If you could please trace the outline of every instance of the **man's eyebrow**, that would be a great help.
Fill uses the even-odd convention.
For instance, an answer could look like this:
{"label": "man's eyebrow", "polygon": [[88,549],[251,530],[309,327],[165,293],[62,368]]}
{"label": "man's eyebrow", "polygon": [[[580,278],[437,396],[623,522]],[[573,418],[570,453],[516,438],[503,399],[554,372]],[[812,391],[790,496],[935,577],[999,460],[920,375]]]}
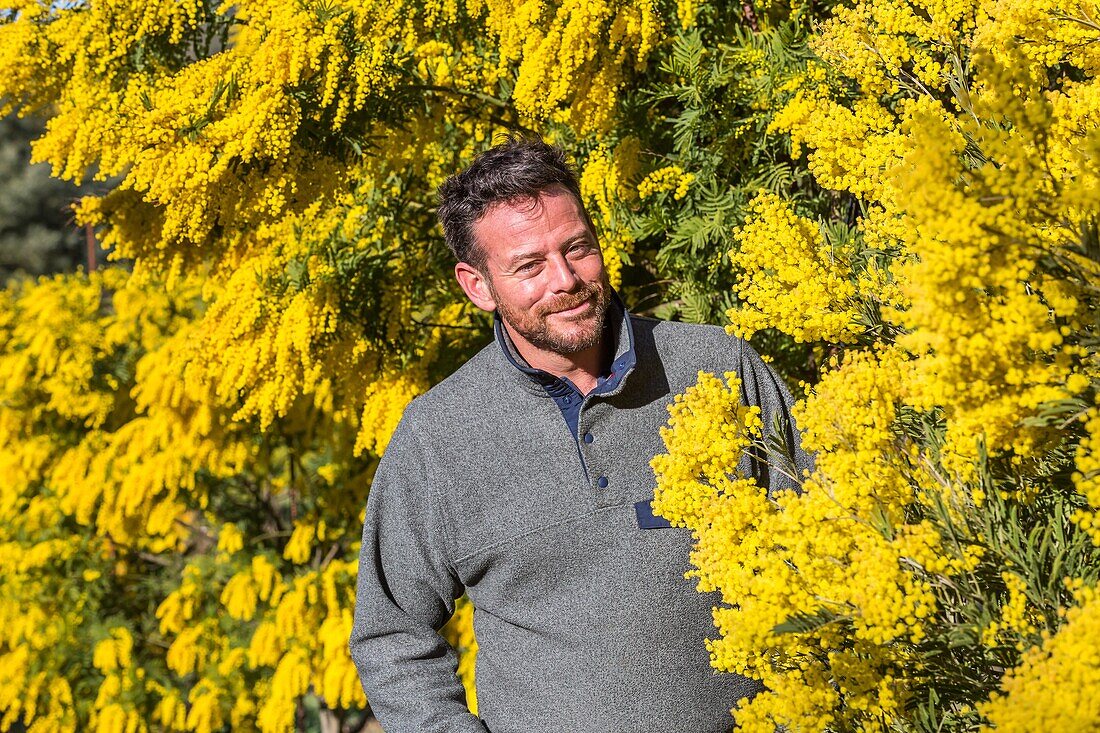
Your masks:
{"label": "man's eyebrow", "polygon": [[581,240],[586,240],[594,244],[594,236],[588,231],[583,231],[563,241],[561,245],[563,247],[569,246]]}
{"label": "man's eyebrow", "polygon": [[506,268],[511,269],[524,261],[538,256],[538,251],[531,251],[529,252],[521,252],[513,255],[506,263]]}
{"label": "man's eyebrow", "polygon": [[[511,256],[506,263],[506,268],[510,269],[526,260],[537,257],[541,254],[537,251],[522,251]],[[580,232],[562,242],[561,246],[569,246],[581,240],[587,240],[591,242],[594,239],[588,231]]]}

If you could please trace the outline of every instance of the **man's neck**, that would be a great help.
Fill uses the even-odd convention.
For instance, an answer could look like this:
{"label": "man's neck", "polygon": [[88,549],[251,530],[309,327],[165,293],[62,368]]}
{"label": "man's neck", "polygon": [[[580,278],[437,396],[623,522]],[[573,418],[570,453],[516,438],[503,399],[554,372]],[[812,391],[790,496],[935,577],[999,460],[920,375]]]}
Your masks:
{"label": "man's neck", "polygon": [[563,354],[538,348],[511,328],[507,322],[501,322],[512,344],[530,367],[542,370],[557,377],[569,379],[582,394],[588,394],[597,384],[597,378],[603,374],[614,355],[611,351],[611,340],[607,332],[607,324],[605,320],[600,342],[591,348],[572,354]]}

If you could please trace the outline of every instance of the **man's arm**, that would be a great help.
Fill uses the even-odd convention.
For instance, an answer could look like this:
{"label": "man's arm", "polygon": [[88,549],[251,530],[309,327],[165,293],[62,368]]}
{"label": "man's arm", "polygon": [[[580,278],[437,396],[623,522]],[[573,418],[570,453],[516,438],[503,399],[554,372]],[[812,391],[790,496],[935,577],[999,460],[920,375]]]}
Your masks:
{"label": "man's arm", "polygon": [[437,632],[453,614],[455,600],[464,590],[449,565],[440,510],[430,478],[426,476],[421,446],[406,421],[401,421],[378,467],[368,497],[360,555],[355,612],[349,647],[372,710],[387,733],[487,733],[479,719],[468,711],[464,689],[456,675],[457,653]]}
{"label": "man's arm", "polygon": [[[769,496],[782,489],[800,490],[804,470],[813,471],[814,457],[802,450],[800,434],[790,414],[794,399],[789,390],[772,368],[766,364],[747,341],[740,339],[740,370],[742,377],[742,398],[745,404],[760,406],[766,450],[756,450],[753,458],[745,457],[739,469],[767,488]],[[790,454],[779,450],[779,445],[785,446]]]}

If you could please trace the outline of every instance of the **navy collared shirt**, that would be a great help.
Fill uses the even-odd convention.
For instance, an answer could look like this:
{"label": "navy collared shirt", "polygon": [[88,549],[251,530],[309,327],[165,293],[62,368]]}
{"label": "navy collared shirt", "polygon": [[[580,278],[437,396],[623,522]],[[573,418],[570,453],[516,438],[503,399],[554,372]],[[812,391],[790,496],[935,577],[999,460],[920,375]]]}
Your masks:
{"label": "navy collared shirt", "polygon": [[[586,398],[567,377],[558,377],[543,370],[531,367],[518,352],[504,328],[498,313],[494,313],[494,334],[497,342],[509,362],[541,385],[558,406],[568,426],[580,453],[580,440],[590,444],[594,437],[588,432],[582,438],[578,436],[581,409]],[[617,293],[612,289],[612,303],[608,311],[608,321],[605,325],[605,337],[614,339],[611,351],[617,355],[597,378],[597,383],[588,396],[596,395],[614,390],[625,376],[636,364],[633,329],[630,320],[630,315]],[[634,504],[639,529],[667,528],[671,526],[667,519],[653,514],[650,500],[643,500]],[[625,332],[627,340],[626,349],[620,355],[621,338]],[[615,316],[620,316],[615,323]]]}
{"label": "navy collared shirt", "polygon": [[[567,377],[558,377],[543,370],[531,367],[518,352],[503,326],[499,313],[494,313],[494,335],[509,362],[541,384],[560,409],[574,439],[578,439],[580,413],[585,397]],[[625,331],[628,341],[626,350],[611,362],[597,378],[597,384],[588,395],[596,395],[615,389],[625,375],[636,362],[632,329],[629,322],[629,314],[617,293],[612,289],[612,302],[607,312],[609,319],[605,326],[605,336],[614,339],[612,354],[617,352],[621,333]],[[617,323],[610,322],[616,313],[621,313],[621,317]],[[590,442],[590,436],[585,436],[586,442]]]}

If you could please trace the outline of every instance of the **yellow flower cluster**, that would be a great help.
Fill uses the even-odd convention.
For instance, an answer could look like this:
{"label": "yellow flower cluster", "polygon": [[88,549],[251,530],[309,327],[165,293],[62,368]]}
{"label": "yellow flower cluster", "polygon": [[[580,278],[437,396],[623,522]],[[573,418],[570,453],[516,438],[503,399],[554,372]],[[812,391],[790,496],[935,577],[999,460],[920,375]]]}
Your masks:
{"label": "yellow flower cluster", "polygon": [[701,4],[699,0],[677,0],[677,16],[681,28],[685,30],[694,25],[698,14],[701,8]]}
{"label": "yellow flower cluster", "polygon": [[624,254],[628,258],[633,251],[634,243],[633,237],[623,224],[623,217],[620,209],[634,198],[635,189],[632,183],[638,174],[639,164],[639,140],[634,137],[626,137],[611,150],[601,145],[589,155],[580,173],[579,182],[582,196],[596,229],[609,279],[613,287],[620,287]]}
{"label": "yellow flower cluster", "polygon": [[230,475],[246,463],[252,450],[228,424],[228,417],[205,403],[206,393],[187,393],[179,379],[178,349],[193,335],[185,318],[198,295],[198,286],[193,280],[172,291],[130,283],[112,292],[112,321],[101,325],[108,344],[137,337],[147,351],[134,368],[139,383],[131,392],[138,414],[117,429],[89,432],[85,438],[58,458],[51,477],[63,510],[84,524],[94,525],[99,533],[129,544],[148,543],[151,550],[175,549],[185,536],[179,523],[185,512],[185,498],[192,497],[201,505],[205,500],[195,481],[196,472],[203,469],[214,475]]}
{"label": "yellow flower cluster", "polygon": [[1095,640],[1100,637],[1100,595],[1095,588],[1081,588],[1076,594],[1077,605],[1065,611],[1064,625],[1054,634],[1044,633],[1044,643],[1027,651],[1020,665],[1008,672],[1003,682],[1003,693],[996,694],[979,708],[991,724],[982,730],[1002,733],[1026,733],[1039,730],[1087,731],[1093,729],[1100,718],[1100,655]]}
{"label": "yellow flower cluster", "polygon": [[686,196],[695,177],[694,173],[686,172],[679,166],[666,166],[653,171],[645,176],[637,185],[638,196],[643,200],[660,193],[672,191],[674,200],[680,200]]}
{"label": "yellow flower cluster", "polygon": [[[1079,394],[1094,376],[1081,365],[1085,350],[1065,338],[1082,327],[1084,281],[1097,274],[1097,264],[1077,257],[1069,246],[1078,237],[1072,222],[1091,206],[1099,185],[1093,160],[1078,140],[1094,123],[1095,83],[1071,82],[1052,92],[1039,91],[1046,79],[1029,60],[1038,48],[1062,48],[1059,58],[1094,69],[1096,55],[1081,46],[1081,25],[1070,20],[1054,23],[1049,18],[1068,9],[1052,4],[988,8],[956,4],[865,2],[841,11],[816,43],[844,74],[862,82],[867,93],[850,106],[832,100],[824,82],[808,82],[774,121],[773,128],[790,132],[795,150],[808,145],[810,168],[821,185],[866,199],[869,211],[857,225],[866,248],[892,254],[892,261],[857,289],[863,301],[882,283],[895,291],[878,301],[887,320],[904,331],[897,342],[917,356],[912,404],[921,410],[944,409],[949,419],[947,452],[956,456],[953,470],[962,471],[977,455],[976,436],[982,435],[986,447],[1028,457],[1044,447],[1052,436],[1043,426],[1021,426],[1021,418],[1042,405]],[[959,101],[963,113],[944,106],[927,90],[961,84],[944,70],[953,49],[970,42],[971,36],[988,45],[983,81]],[[873,93],[898,88],[894,82],[918,86],[915,97],[887,105]],[[1048,257],[1064,258],[1079,273],[1063,279],[1042,271]],[[987,160],[976,172],[964,156],[977,145]],[[776,282],[771,288],[754,281],[756,289],[781,291],[789,282],[773,275],[757,278]],[[1017,121],[1010,131],[985,122],[1007,116]],[[774,325],[798,337],[800,328],[777,317]],[[1041,15],[1047,19],[1031,29],[1021,21]],[[1069,217],[1061,219],[1041,213],[1061,208]],[[919,59],[937,53],[937,61]]]}
{"label": "yellow flower cluster", "polygon": [[132,657],[133,638],[125,627],[110,629],[110,636],[94,646],[93,663],[98,670],[104,674],[104,680],[100,685],[90,720],[91,728],[99,733],[146,733],[149,729],[141,711],[133,705],[132,695],[136,688],[140,689],[146,676],[143,669],[134,669]]}
{"label": "yellow flower cluster", "polygon": [[[966,169],[957,159],[966,144],[962,132],[939,115],[915,117],[914,150],[897,176],[898,200],[906,199],[906,250],[915,256],[897,270],[910,306],[889,317],[907,330],[897,342],[920,357],[916,363],[914,406],[925,410],[944,406],[948,419],[948,449],[966,462],[978,456],[974,438],[982,434],[989,450],[1010,450],[1022,457],[1032,456],[1052,438],[1048,428],[1021,426],[1021,418],[1036,411],[1042,404],[1072,397],[1090,384],[1079,359],[1087,352],[1065,337],[1079,328],[1082,282],[1045,275],[1040,260],[1059,255],[1070,232],[1058,231],[1065,223],[1022,216],[1018,213],[1051,204],[1043,172],[1047,165],[1031,146],[995,133],[985,134],[986,150],[994,157],[971,186],[959,186]],[[1048,101],[1039,96],[1032,98],[1030,114],[1049,113]],[[1029,133],[1022,127],[1012,138]]]}
{"label": "yellow flower cluster", "polygon": [[[120,189],[80,204],[79,220],[100,227],[100,243],[135,261],[132,276],[118,268],[3,293],[0,368],[5,377],[0,429],[8,446],[0,466],[14,481],[0,489],[0,558],[11,571],[1,582],[0,715],[40,731],[145,726],[170,730],[291,729],[302,694],[318,695],[331,708],[362,708],[366,703],[346,651],[355,565],[354,529],[372,467],[409,399],[428,387],[428,370],[444,347],[459,352],[477,335],[449,292],[414,309],[407,286],[438,266],[439,252],[425,258],[422,221],[410,228],[403,187],[431,187],[483,147],[498,126],[441,103],[390,129],[385,153],[352,165],[336,164],[314,137],[362,133],[394,81],[395,60],[413,48],[446,100],[493,94],[504,67],[484,61],[481,35],[432,47],[427,40],[459,13],[455,3],[356,3],[344,9],[253,2],[199,24],[197,3],[95,3],[95,12],[32,4],[0,25],[5,70],[13,52],[22,66],[0,83],[5,97],[59,110],[35,151],[61,174],[77,178],[88,165],[126,176]],[[162,641],[134,642],[133,659],[159,671],[157,683],[121,669],[108,681],[86,661],[88,624],[100,611],[93,600],[137,584],[150,562],[170,587],[158,609]],[[231,24],[230,45],[208,58],[179,63],[200,48],[206,22]],[[149,50],[142,70],[133,69],[134,57],[162,42],[181,45],[166,65]],[[69,683],[100,689],[94,699],[71,699]],[[89,562],[87,570],[61,571],[75,557]],[[169,570],[187,558],[182,580]],[[84,49],[106,47],[95,59]]]}
{"label": "yellow flower cluster", "polygon": [[[736,464],[742,452],[751,445],[752,437],[760,434],[761,427],[758,407],[746,407],[740,403],[739,392],[740,382],[735,372],[727,372],[724,376],[725,382],[711,374],[700,371],[697,383],[675,399],[669,407],[670,421],[660,432],[669,453],[656,455],[651,463],[657,478],[657,488],[653,504],[653,509],[676,525],[698,529],[701,525],[716,518],[710,512],[720,502],[741,499],[744,494],[757,495],[760,490],[749,482],[730,483],[728,476],[736,472]],[[719,584],[701,575],[700,586],[713,591]],[[727,511],[724,523],[733,517]],[[709,481],[701,482],[699,477],[706,477]],[[700,568],[700,572],[707,572],[710,568]]]}
{"label": "yellow flower cluster", "polygon": [[[376,389],[361,409],[320,399],[319,431],[342,420],[345,457],[325,463],[332,494],[296,519],[281,555],[256,554],[256,519],[218,523],[214,510],[237,482],[262,482],[253,512],[278,512],[281,501],[319,501],[302,490],[286,447],[256,448],[271,442],[232,414],[240,409],[240,394],[217,394],[216,383],[187,374],[189,365],[218,363],[201,350],[203,327],[222,327],[209,308],[200,320],[203,288],[215,303],[236,302],[220,288],[182,276],[171,289],[150,276],[131,277],[122,269],[104,269],[91,276],[64,276],[6,289],[0,309],[0,370],[5,376],[0,425],[7,449],[0,460],[7,479],[0,488],[0,558],[6,570],[0,581],[0,710],[6,726],[21,718],[35,732],[90,728],[110,732],[152,728],[200,732],[256,726],[268,731],[290,730],[300,696],[308,691],[335,708],[361,708],[366,704],[345,644],[350,630],[361,492],[347,491],[342,479],[358,432],[364,446],[381,453],[405,402],[426,384],[426,375],[398,390]],[[168,674],[145,674],[150,652],[125,625],[88,644],[88,619],[100,614],[97,598],[133,586],[149,604],[148,589],[135,570],[144,563],[171,565],[180,552],[196,556],[158,607],[159,632],[168,645],[151,662]],[[291,354],[324,353],[325,333],[293,311],[279,321]],[[464,322],[466,309],[443,309],[415,355],[421,360],[405,375],[421,373],[453,335],[445,326]],[[70,690],[92,673],[95,696],[73,700]],[[380,376],[367,370],[350,381],[365,392]],[[303,418],[292,410],[276,419],[280,430]],[[273,365],[285,372],[291,367],[274,352]],[[347,479],[357,487],[363,483],[360,467]],[[324,367],[331,374],[340,370],[338,358]]]}
{"label": "yellow flower cluster", "polygon": [[418,365],[411,369],[384,373],[368,387],[364,400],[359,431],[354,448],[356,455],[367,449],[377,455],[382,455],[402,415],[404,409],[413,398],[425,391],[430,386],[423,366]]}
{"label": "yellow flower cluster", "polygon": [[[1067,64],[1082,70],[1091,77],[1097,73],[1100,59],[1097,53],[1095,19],[1090,20],[1089,8],[1071,0],[1018,0],[1008,5],[996,8],[998,23],[980,25],[975,42],[997,54],[1017,56],[1029,76],[1035,77],[1046,72],[1046,68],[1062,64]],[[1070,84],[1075,89],[1088,85]],[[1085,109],[1078,109],[1079,113],[1087,113]],[[1018,39],[1026,39],[1026,43],[1020,43]]]}
{"label": "yellow flower cluster", "polygon": [[751,220],[737,231],[738,248],[729,252],[731,264],[738,274],[735,290],[742,304],[726,313],[730,321],[727,332],[747,339],[762,328],[773,327],[791,335],[798,341],[852,341],[861,331],[855,285],[850,268],[830,249],[816,224],[795,214],[791,206],[773,194],[761,193],[751,203]]}
{"label": "yellow flower cluster", "polygon": [[[460,331],[467,318],[465,312],[445,305],[434,318],[437,326],[418,330],[413,323],[412,304],[404,285],[417,267],[426,267],[425,261],[387,240],[390,224],[384,221],[366,228],[362,198],[373,194],[370,181],[356,192],[345,195],[332,207],[313,206],[306,212],[260,228],[250,236],[256,254],[243,257],[235,269],[204,282],[202,296],[208,304],[201,318],[182,329],[164,365],[183,372],[172,389],[184,389],[197,403],[223,408],[234,422],[254,421],[261,432],[270,430],[277,420],[299,421],[316,412],[335,426],[357,427],[354,455],[370,449],[377,456],[383,451],[406,403],[428,387],[426,371],[454,325]],[[346,300],[346,286],[329,244],[335,237],[351,240],[345,257],[379,248],[387,256],[388,275],[369,285],[380,289],[379,316],[369,336],[348,311],[359,306]],[[151,387],[143,383],[137,388],[143,392]],[[395,343],[404,353],[393,353]]]}
{"label": "yellow flower cluster", "polygon": [[847,76],[857,82],[867,96],[877,96],[911,88],[934,90],[942,88],[946,78],[953,70],[950,63],[952,50],[967,47],[980,17],[994,11],[994,3],[984,3],[979,0],[873,0],[838,9],[814,40],[814,45],[824,58],[838,64]]}
{"label": "yellow flower cluster", "polygon": [[[192,708],[180,730],[211,730],[231,721],[234,729],[252,720],[261,731],[292,731],[298,698],[312,689],[332,708],[362,708],[366,702],[346,646],[351,627],[355,561],[333,560],[318,568],[313,566],[289,581],[269,558],[258,554],[223,586],[219,601],[230,618],[246,622],[244,637],[223,636],[209,619],[189,620],[202,600],[203,586],[213,581],[194,566],[188,567],[186,584],[167,598],[158,610],[162,633],[175,635],[167,654],[168,667],[178,676],[199,675],[199,682],[191,689]],[[179,699],[163,695],[159,718],[166,724],[183,712]],[[243,670],[262,670],[269,681],[249,690]],[[320,525],[309,530],[318,540],[330,539]],[[194,720],[196,706],[201,712],[202,721]],[[203,707],[193,705],[199,697],[204,699]]]}
{"label": "yellow flower cluster", "polygon": [[[892,429],[898,380],[881,367],[904,368],[896,352],[875,358],[858,354],[824,379],[814,396],[814,411],[800,410],[797,415],[808,448],[819,451],[819,465],[800,493],[787,492],[773,497],[736,472],[741,454],[763,431],[756,409],[741,405],[737,375],[726,374],[726,383],[707,373],[670,408],[670,424],[662,433],[668,452],[652,459],[657,482],[653,509],[678,525],[690,527],[698,538],[691,556],[700,590],[720,590],[724,605],[713,612],[720,638],[708,642],[714,667],[762,679],[767,691],[741,704],[733,714],[744,730],[768,730],[778,724],[793,729],[818,729],[824,724],[868,715],[890,721],[903,713],[905,687],[892,671],[909,661],[907,644],[922,639],[922,623],[937,607],[927,583],[904,572],[902,560],[916,542],[913,528],[901,527],[912,492],[895,449]],[[904,530],[891,542],[863,518],[874,514]],[[819,619],[800,631],[780,633],[775,629],[790,618],[804,615]],[[865,398],[854,403],[846,395],[855,386]],[[851,625],[850,645],[846,643],[841,618]]]}
{"label": "yellow flower cluster", "polygon": [[[873,201],[891,202],[886,188],[888,172],[904,151],[905,138],[899,129],[895,115],[873,100],[860,99],[848,106],[830,99],[821,82],[808,77],[790,102],[776,114],[770,126],[771,131],[789,133],[793,152],[797,155],[806,147],[810,148],[807,158],[809,168],[821,185],[834,190],[847,191]],[[921,101],[900,103],[900,110],[923,107]]]}
{"label": "yellow flower cluster", "polygon": [[[861,0],[838,11],[813,44],[838,74],[859,84],[860,96],[849,102],[850,87],[813,72],[791,82],[791,102],[774,117],[772,130],[786,132],[820,185],[855,199],[859,214],[841,251],[829,247],[819,228],[771,193],[757,197],[731,257],[743,306],[730,312],[731,331],[744,336],[773,327],[797,339],[862,344],[824,364],[824,376],[793,412],[806,448],[816,451],[816,468],[796,492],[768,498],[735,471],[743,446],[727,440],[727,434],[747,435],[735,392],[708,376],[685,395],[690,412],[676,411],[664,436],[668,454],[655,459],[655,510],[697,531],[693,573],[724,598],[713,614],[720,638],[708,641],[714,667],[759,678],[767,690],[733,711],[745,731],[902,728],[914,693],[929,685],[921,644],[941,631],[944,592],[996,567],[1005,590],[989,600],[988,614],[967,630],[985,648],[1025,647],[1044,625],[1043,609],[1029,594],[1048,579],[1030,577],[974,534],[990,499],[1028,511],[1077,441],[1074,483],[1091,507],[1074,518],[1095,537],[1097,408],[1086,413],[1083,440],[1076,421],[1100,378],[1095,353],[1095,288],[1100,266],[1085,255],[1100,196],[1098,129],[1100,36],[1075,7],[1054,2],[992,3]],[[980,713],[1012,730],[1037,729],[1023,717],[1038,698],[1021,691],[1043,674],[1094,695],[1095,657],[1080,649],[1095,604],[1086,593],[1069,612],[1066,625],[1004,682],[1004,693]],[[1075,66],[1073,81],[1052,83],[1051,64]],[[1011,488],[983,483],[995,464]],[[689,416],[696,413],[709,422],[709,436]],[[1068,718],[1038,728],[1075,727]]]}
{"label": "yellow flower cluster", "polygon": [[1034,611],[1029,606],[1026,591],[1026,581],[1017,574],[1005,572],[1001,574],[1008,591],[1008,597],[1002,609],[1002,617],[1001,626],[1022,635],[1034,633],[1037,629],[1034,623],[1035,618]]}
{"label": "yellow flower cluster", "polygon": [[1072,477],[1077,491],[1085,497],[1089,508],[1076,510],[1073,518],[1089,533],[1095,543],[1100,545],[1100,409],[1093,407],[1086,414],[1086,434],[1076,450],[1076,471]]}
{"label": "yellow flower cluster", "polygon": [[611,149],[601,145],[589,155],[579,176],[581,193],[590,212],[599,216],[607,226],[613,225],[616,219],[616,205],[630,201],[634,193],[633,182],[639,173],[640,141],[635,137],[627,137]]}
{"label": "yellow flower cluster", "polygon": [[551,4],[536,0],[472,0],[466,4],[471,15],[483,16],[486,27],[497,40],[502,61],[518,63],[513,99],[520,112],[538,118],[560,120],[581,133],[606,132],[619,108],[620,92],[625,89],[631,70],[644,68],[648,58],[662,37],[663,25],[653,0],[572,0]]}
{"label": "yellow flower cluster", "polygon": [[[98,614],[98,597],[130,582],[132,561],[144,554],[175,550],[182,537],[180,495],[191,494],[195,452],[203,453],[202,442],[167,438],[179,421],[135,416],[133,396],[128,393],[137,354],[153,352],[169,341],[168,333],[188,317],[195,287],[144,289],[132,286],[124,270],[108,269],[89,275],[62,276],[17,284],[5,291],[0,309],[0,370],[5,376],[0,412],[0,431],[5,444],[0,491],[0,554],[6,571],[0,579],[0,679],[0,708],[8,726],[20,718],[34,731],[74,730],[80,722],[104,730],[145,729],[139,699],[143,679],[131,668],[133,640],[125,628],[117,628],[91,654],[86,618]],[[96,698],[73,697],[71,690],[84,683],[75,670],[98,670],[104,677]],[[206,454],[234,453],[236,445],[228,439]],[[163,449],[164,441],[179,453]]]}
{"label": "yellow flower cluster", "polygon": [[[20,14],[0,28],[0,46],[5,49],[3,69],[23,67],[4,79],[4,95],[35,108],[61,101],[45,135],[35,143],[35,158],[50,162],[60,176],[79,179],[94,164],[100,177],[124,175],[122,184],[109,198],[125,198],[123,209],[137,205],[130,193],[138,193],[146,208],[155,207],[156,237],[118,238],[119,256],[153,256],[165,249],[190,257],[194,250],[179,244],[208,245],[226,229],[242,232],[332,194],[345,178],[336,160],[304,149],[298,136],[307,127],[338,136],[349,119],[391,93],[396,81],[394,61],[422,35],[420,10],[437,22],[453,20],[456,9],[450,3],[431,3],[414,11],[405,3],[353,3],[342,12],[324,12],[305,6],[257,0],[219,8],[210,23],[230,26],[232,42],[221,51],[178,67],[154,61],[134,68],[136,49],[167,44],[166,56],[175,56],[202,42],[201,2],[136,3],[123,0],[92,4],[89,9],[59,5]],[[363,48],[353,38],[371,38]],[[71,63],[55,63],[55,57],[70,58]]]}

